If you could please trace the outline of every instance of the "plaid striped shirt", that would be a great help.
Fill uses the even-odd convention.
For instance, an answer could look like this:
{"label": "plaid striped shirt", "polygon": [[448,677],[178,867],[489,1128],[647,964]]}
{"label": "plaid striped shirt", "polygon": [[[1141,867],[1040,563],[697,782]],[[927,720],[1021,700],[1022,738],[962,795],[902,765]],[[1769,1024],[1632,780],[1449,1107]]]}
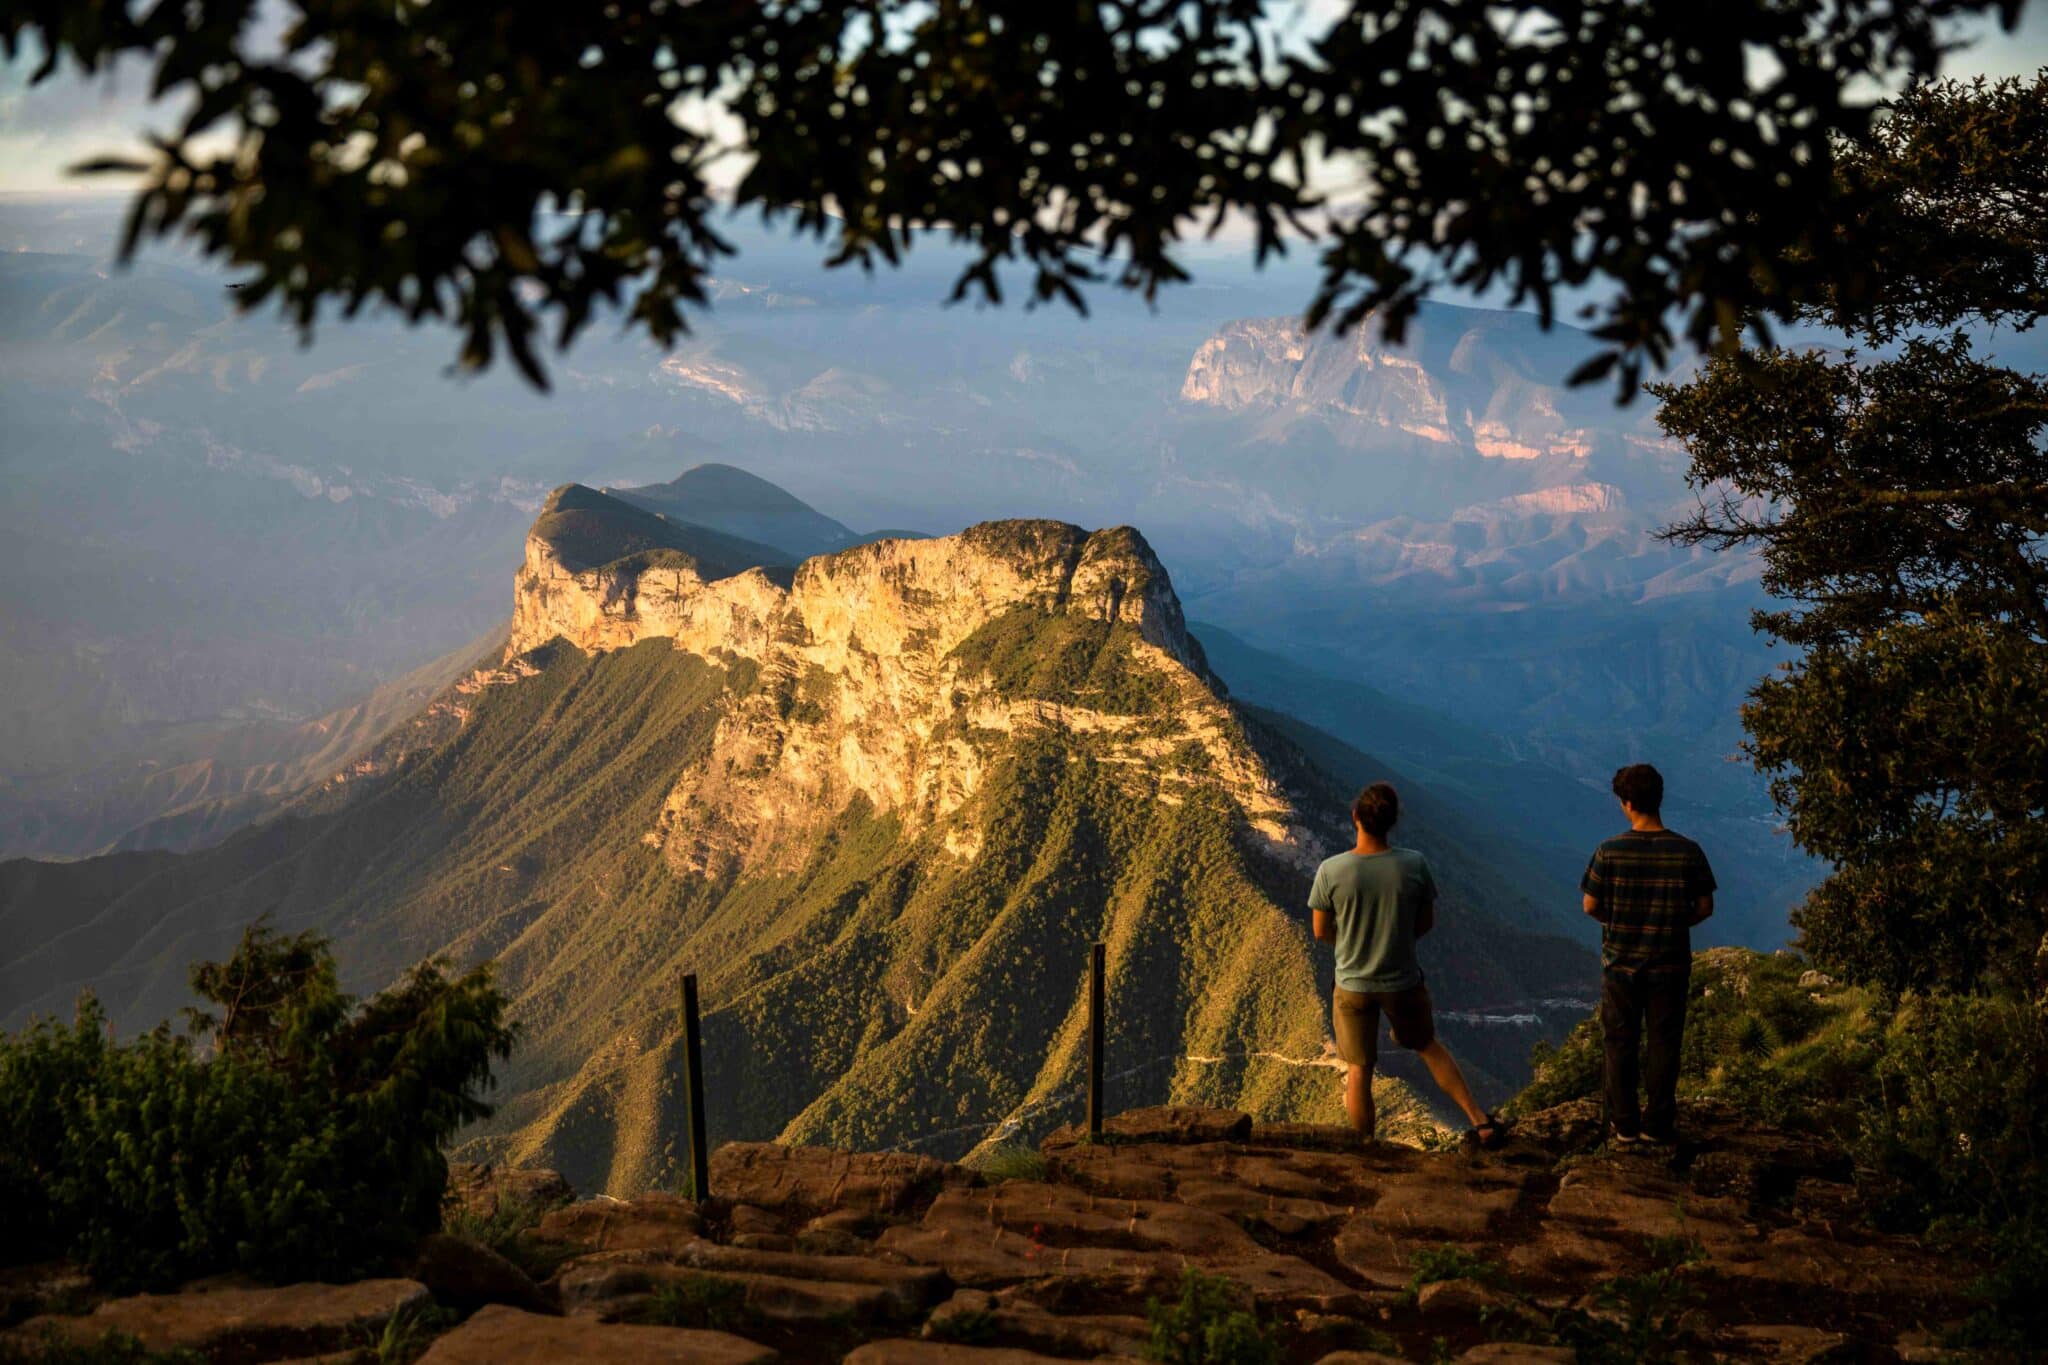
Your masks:
{"label": "plaid striped shirt", "polygon": [[1690,927],[1698,900],[1713,893],[1717,885],[1704,853],[1695,842],[1668,830],[1652,832],[1631,831],[1603,842],[1591,858],[1581,884],[1582,892],[1594,898],[1603,928],[1603,963],[1608,966],[1637,967],[1690,963]]}

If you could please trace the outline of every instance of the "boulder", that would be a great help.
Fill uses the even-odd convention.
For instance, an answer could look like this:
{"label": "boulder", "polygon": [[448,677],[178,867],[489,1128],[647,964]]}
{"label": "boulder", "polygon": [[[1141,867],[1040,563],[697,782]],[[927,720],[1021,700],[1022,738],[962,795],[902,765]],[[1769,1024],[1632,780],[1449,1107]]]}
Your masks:
{"label": "boulder", "polygon": [[1150,1330],[1147,1319],[1132,1315],[1052,1313],[1027,1302],[1005,1300],[984,1291],[964,1288],[932,1312],[923,1329],[926,1339],[947,1340],[972,1327],[1006,1342],[1069,1357],[1094,1357],[1102,1355],[1142,1356],[1149,1344]]}
{"label": "boulder", "polygon": [[551,1365],[563,1361],[600,1361],[612,1365],[764,1365],[776,1359],[776,1352],[729,1333],[668,1327],[601,1323],[587,1318],[544,1317],[501,1305],[486,1308],[434,1342],[418,1365]]}
{"label": "boulder", "polygon": [[537,1208],[547,1208],[571,1202],[575,1192],[558,1172],[546,1169],[504,1168],[495,1165],[451,1162],[444,1208],[486,1218],[494,1216],[501,1204],[519,1204]]}
{"label": "boulder", "polygon": [[1340,1350],[1325,1354],[1317,1359],[1316,1365],[1407,1365],[1405,1358],[1366,1350]]}
{"label": "boulder", "polygon": [[975,1173],[957,1165],[910,1153],[852,1153],[823,1148],[786,1146],[772,1143],[727,1143],[711,1153],[710,1185],[720,1198],[769,1210],[801,1210],[815,1212],[848,1209],[870,1214],[901,1214],[915,1209],[943,1190],[975,1184]]}
{"label": "boulder", "polygon": [[1487,1310],[1507,1310],[1513,1305],[1505,1295],[1483,1283],[1469,1278],[1459,1278],[1432,1282],[1420,1288],[1416,1301],[1416,1309],[1427,1319],[1455,1319],[1476,1323]]}
{"label": "boulder", "polygon": [[547,1295],[523,1270],[490,1248],[460,1237],[436,1233],[422,1240],[410,1268],[411,1277],[426,1285],[438,1302],[469,1311],[491,1304],[505,1304],[540,1313],[557,1312]]}
{"label": "boulder", "polygon": [[205,1293],[148,1294],[110,1300],[84,1316],[40,1315],[12,1330],[3,1338],[20,1344],[38,1344],[48,1333],[74,1346],[96,1343],[113,1331],[135,1338],[150,1352],[187,1351],[261,1359],[312,1354],[374,1336],[399,1312],[426,1306],[432,1301],[425,1285],[410,1279],[377,1279],[342,1285],[306,1283],[263,1289],[220,1289]]}
{"label": "boulder", "polygon": [[783,1230],[781,1221],[775,1214],[746,1203],[733,1206],[728,1215],[728,1222],[733,1234],[779,1234]]}
{"label": "boulder", "polygon": [[534,1239],[573,1247],[585,1252],[624,1250],[664,1251],[699,1239],[703,1223],[696,1203],[667,1195],[650,1194],[630,1201],[602,1198],[578,1202],[552,1211],[543,1218],[532,1233]]}

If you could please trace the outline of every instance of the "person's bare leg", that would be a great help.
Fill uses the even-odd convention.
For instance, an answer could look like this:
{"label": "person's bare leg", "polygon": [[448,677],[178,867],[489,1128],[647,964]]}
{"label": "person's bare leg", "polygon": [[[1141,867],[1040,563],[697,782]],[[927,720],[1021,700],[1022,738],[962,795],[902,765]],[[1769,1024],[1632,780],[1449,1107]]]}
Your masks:
{"label": "person's bare leg", "polygon": [[1344,1091],[1345,1108],[1353,1126],[1362,1136],[1369,1138],[1373,1135],[1376,1120],[1375,1107],[1371,1092],[1372,1072],[1367,1068],[1355,1064],[1347,1067]]}
{"label": "person's bare leg", "polygon": [[1455,1059],[1438,1038],[1433,1040],[1419,1051],[1437,1085],[1466,1115],[1473,1126],[1477,1127],[1486,1121],[1485,1111],[1479,1107]]}

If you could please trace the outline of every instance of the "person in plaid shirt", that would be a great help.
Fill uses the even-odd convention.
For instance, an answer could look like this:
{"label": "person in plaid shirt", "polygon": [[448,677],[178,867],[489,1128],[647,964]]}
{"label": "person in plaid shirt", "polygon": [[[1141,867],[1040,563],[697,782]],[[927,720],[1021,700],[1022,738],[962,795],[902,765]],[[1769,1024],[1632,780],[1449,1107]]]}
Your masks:
{"label": "person in plaid shirt", "polygon": [[[1592,856],[1581,883],[1584,912],[1603,924],[1603,988],[1600,1014],[1604,1043],[1604,1089],[1608,1119],[1618,1145],[1676,1141],[1676,1089],[1691,966],[1690,928],[1711,916],[1716,882],[1700,845],[1664,827],[1660,815],[1665,784],[1658,770],[1644,763],[1617,770],[1611,786],[1631,829],[1602,843]],[[1647,1091],[1647,1104],[1638,1102],[1639,1073]]]}

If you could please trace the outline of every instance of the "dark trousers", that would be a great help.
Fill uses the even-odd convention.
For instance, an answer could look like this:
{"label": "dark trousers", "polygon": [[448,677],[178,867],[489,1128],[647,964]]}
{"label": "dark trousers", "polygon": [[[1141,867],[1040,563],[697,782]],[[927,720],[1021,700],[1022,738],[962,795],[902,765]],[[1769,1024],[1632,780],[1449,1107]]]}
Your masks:
{"label": "dark trousers", "polygon": [[[1634,968],[1608,966],[1603,973],[1603,991],[1600,1015],[1604,1038],[1604,1089],[1608,1119],[1618,1133],[1669,1140],[1675,1136],[1676,1094],[1688,991],[1690,963],[1669,966]],[[1647,1088],[1647,1107],[1638,1105],[1639,1076]]]}

